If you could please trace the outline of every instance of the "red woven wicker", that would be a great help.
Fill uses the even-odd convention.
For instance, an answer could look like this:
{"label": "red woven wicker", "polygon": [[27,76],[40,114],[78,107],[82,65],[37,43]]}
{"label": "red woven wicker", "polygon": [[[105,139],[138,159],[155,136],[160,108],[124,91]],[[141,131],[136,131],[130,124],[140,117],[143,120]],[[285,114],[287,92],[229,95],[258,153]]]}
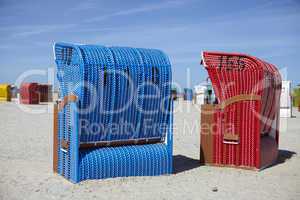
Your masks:
{"label": "red woven wicker", "polygon": [[277,158],[278,149],[279,127],[279,123],[278,119],[279,115],[281,87],[281,77],[275,66],[254,57],[242,54],[211,52],[203,52],[203,63],[210,77],[219,104],[215,105],[205,105],[202,107],[201,132],[201,162],[203,163],[221,166],[229,166],[256,169],[261,169],[275,162]]}
{"label": "red woven wicker", "polygon": [[20,88],[20,103],[25,104],[39,104],[39,99],[38,84],[36,83],[23,83]]}

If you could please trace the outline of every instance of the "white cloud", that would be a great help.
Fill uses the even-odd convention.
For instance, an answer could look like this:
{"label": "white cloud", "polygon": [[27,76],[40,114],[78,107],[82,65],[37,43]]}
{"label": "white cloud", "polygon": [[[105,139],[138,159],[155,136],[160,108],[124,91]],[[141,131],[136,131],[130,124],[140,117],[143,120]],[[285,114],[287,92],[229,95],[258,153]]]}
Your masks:
{"label": "white cloud", "polygon": [[32,36],[40,34],[45,33],[60,31],[76,27],[76,24],[61,24],[57,25],[54,24],[50,25],[26,25],[16,26],[6,27],[1,30],[3,31],[7,31],[9,34],[11,38],[16,38]]}
{"label": "white cloud", "polygon": [[164,1],[160,3],[153,4],[149,4],[143,5],[139,7],[123,10],[117,11],[110,14],[105,15],[97,17],[96,17],[86,20],[86,22],[90,22],[101,21],[110,18],[120,16],[125,16],[132,15],[140,13],[144,13],[168,8],[177,7],[187,3],[191,1],[190,0],[186,1],[174,0],[170,0],[168,1]]}

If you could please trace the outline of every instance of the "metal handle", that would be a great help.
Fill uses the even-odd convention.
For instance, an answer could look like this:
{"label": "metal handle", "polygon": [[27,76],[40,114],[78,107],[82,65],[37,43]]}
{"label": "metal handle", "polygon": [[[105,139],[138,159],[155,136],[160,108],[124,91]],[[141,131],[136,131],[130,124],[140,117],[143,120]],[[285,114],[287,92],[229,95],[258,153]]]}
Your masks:
{"label": "metal handle", "polygon": [[225,135],[224,133],[223,139],[223,143],[226,144],[239,144],[239,135],[230,133],[226,133]]}

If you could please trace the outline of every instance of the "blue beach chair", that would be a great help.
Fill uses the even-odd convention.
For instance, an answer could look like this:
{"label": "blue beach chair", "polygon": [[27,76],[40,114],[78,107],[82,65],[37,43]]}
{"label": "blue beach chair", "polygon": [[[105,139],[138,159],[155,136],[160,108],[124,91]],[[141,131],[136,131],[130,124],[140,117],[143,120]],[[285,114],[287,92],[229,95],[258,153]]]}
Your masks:
{"label": "blue beach chair", "polygon": [[54,131],[53,154],[53,167],[54,171],[74,183],[89,179],[101,179],[115,177],[138,176],[153,176],[172,173],[172,127],[173,105],[171,95],[171,65],[167,56],[159,50],[122,47],[106,47],[98,45],[81,45],[61,43],[55,43],[54,48],[60,92],[60,100],[54,107]]}

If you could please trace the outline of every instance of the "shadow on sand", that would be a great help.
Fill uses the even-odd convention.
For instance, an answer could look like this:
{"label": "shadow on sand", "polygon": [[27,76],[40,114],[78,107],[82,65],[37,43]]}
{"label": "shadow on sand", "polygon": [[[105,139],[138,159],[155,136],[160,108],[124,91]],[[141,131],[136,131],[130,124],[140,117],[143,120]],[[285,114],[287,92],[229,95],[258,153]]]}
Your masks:
{"label": "shadow on sand", "polygon": [[[173,156],[173,165],[174,169],[173,173],[176,174],[196,168],[201,166],[200,161],[196,159],[190,158],[183,155],[177,155]],[[276,165],[284,163],[288,160],[292,158],[293,156],[297,154],[297,153],[293,151],[285,150],[280,149],[278,153],[278,157],[277,162],[272,165],[267,167],[268,168],[272,167]]]}
{"label": "shadow on sand", "polygon": [[176,155],[174,156],[173,157],[173,169],[174,169],[173,173],[176,174],[186,171],[196,168],[200,166],[200,161],[196,159],[191,158],[181,155]]}
{"label": "shadow on sand", "polygon": [[290,159],[295,155],[298,153],[292,151],[286,150],[282,150],[281,148],[278,153],[278,157],[277,161],[275,165],[284,163],[285,161]]}
{"label": "shadow on sand", "polygon": [[278,154],[277,161],[271,165],[266,167],[267,168],[263,168],[263,170],[271,168],[277,165],[285,163],[286,161],[291,159],[293,156],[297,154],[297,153],[292,151],[279,149]]}

